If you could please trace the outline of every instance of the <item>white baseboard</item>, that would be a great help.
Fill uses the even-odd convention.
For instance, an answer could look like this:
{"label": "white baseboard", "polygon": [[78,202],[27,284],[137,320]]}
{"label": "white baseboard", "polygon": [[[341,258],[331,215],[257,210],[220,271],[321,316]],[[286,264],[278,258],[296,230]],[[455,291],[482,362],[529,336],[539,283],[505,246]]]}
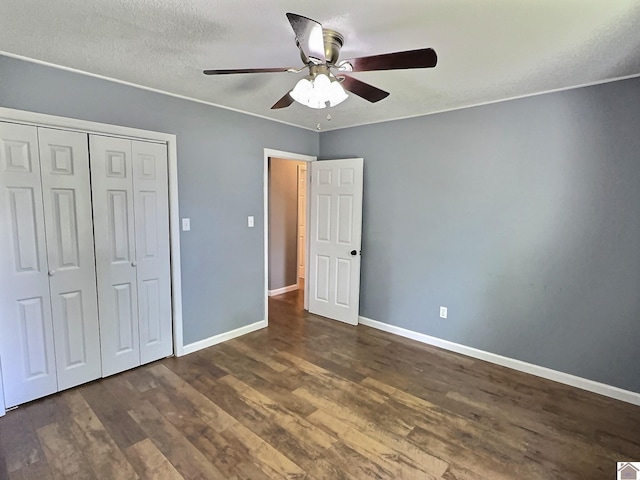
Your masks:
{"label": "white baseboard", "polygon": [[636,405],[640,406],[640,393],[630,391],[569,374],[533,364],[492,353],[466,346],[413,331],[360,316],[359,323],[373,328],[415,340],[419,342],[442,348],[451,351],[534,375],[540,377],[578,388]]}
{"label": "white baseboard", "polygon": [[268,290],[268,295],[270,296],[274,296],[290,292],[299,289],[299,285],[298,284],[294,284],[288,286],[277,289],[272,290]]}
{"label": "white baseboard", "polygon": [[263,320],[231,331],[216,335],[203,340],[192,343],[184,346],[182,351],[182,355],[186,355],[232,339],[269,326],[267,320]]}

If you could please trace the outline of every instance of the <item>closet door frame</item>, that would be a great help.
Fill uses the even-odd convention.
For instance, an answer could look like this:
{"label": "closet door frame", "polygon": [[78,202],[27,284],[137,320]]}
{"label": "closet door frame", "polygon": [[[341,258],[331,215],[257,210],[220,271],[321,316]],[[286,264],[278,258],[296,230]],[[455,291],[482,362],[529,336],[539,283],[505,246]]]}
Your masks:
{"label": "closet door frame", "polygon": [[[134,140],[167,144],[168,174],[170,253],[171,273],[172,309],[173,343],[174,355],[181,356],[185,354],[183,340],[180,247],[177,165],[177,135],[75,119],[0,107],[0,121],[42,127],[56,128],[90,134],[113,136]],[[4,408],[2,395],[0,397],[0,415]]]}

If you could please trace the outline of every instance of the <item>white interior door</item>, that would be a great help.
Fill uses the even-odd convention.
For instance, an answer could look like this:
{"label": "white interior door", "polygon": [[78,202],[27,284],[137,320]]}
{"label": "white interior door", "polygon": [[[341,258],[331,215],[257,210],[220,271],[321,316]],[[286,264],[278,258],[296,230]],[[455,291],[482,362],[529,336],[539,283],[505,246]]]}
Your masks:
{"label": "white interior door", "polygon": [[297,271],[297,275],[299,279],[305,279],[306,243],[306,192],[307,164],[298,165],[298,187],[297,196],[298,200],[297,207],[297,258],[298,262]]}
{"label": "white interior door", "polygon": [[309,193],[311,197],[308,277],[309,287],[309,311],[313,313],[354,325],[358,323],[359,303],[361,233],[362,223],[363,158],[321,161],[311,163],[311,184]]}
{"label": "white interior door", "polygon": [[132,145],[136,251],[140,346],[141,363],[145,364],[171,355],[173,349],[172,334],[170,272],[167,153],[166,145],[146,142],[134,141]]}
{"label": "white interior door", "polygon": [[38,134],[48,261],[58,386],[58,391],[100,378],[102,372],[101,366],[95,267],[87,134],[53,129],[38,128]]}
{"label": "white interior door", "polygon": [[5,404],[7,408],[53,393],[57,390],[56,370],[50,298],[40,167],[36,127],[4,123],[0,123],[0,333],[0,353],[3,363],[3,376]]}
{"label": "white interior door", "polygon": [[103,376],[111,375],[140,365],[135,238],[133,199],[132,141],[124,139],[90,135],[91,174],[92,184],[99,315],[100,319],[100,335]]}

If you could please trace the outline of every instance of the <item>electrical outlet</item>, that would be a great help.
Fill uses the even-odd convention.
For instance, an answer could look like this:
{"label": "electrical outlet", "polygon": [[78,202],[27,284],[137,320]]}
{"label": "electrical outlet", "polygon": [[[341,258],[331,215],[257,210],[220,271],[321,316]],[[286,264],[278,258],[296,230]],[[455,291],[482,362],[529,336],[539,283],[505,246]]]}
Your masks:
{"label": "electrical outlet", "polygon": [[190,219],[188,218],[182,218],[182,230],[185,231],[190,231]]}
{"label": "electrical outlet", "polygon": [[448,311],[447,307],[441,306],[440,305],[439,314],[440,318],[446,319],[447,317]]}

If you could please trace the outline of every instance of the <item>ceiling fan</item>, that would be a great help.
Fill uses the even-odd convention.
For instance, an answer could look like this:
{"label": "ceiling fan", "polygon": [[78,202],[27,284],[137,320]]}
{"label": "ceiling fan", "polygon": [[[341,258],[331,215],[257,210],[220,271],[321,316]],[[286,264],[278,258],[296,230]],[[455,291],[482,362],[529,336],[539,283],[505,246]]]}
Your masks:
{"label": "ceiling fan", "polygon": [[345,38],[334,30],[324,29],[318,21],[293,13],[286,13],[287,17],[294,31],[296,40],[304,66],[300,68],[268,68],[204,70],[203,74],[210,75],[283,72],[299,73],[308,67],[309,74],[299,81],[292,90],[288,92],[270,108],[279,109],[288,107],[295,101],[312,108],[323,108],[339,104],[348,97],[346,90],[370,102],[375,103],[387,97],[389,93],[355,78],[344,74],[351,72],[357,72],[436,67],[437,55],[433,49],[427,48],[362,57],[339,61],[339,54]]}

